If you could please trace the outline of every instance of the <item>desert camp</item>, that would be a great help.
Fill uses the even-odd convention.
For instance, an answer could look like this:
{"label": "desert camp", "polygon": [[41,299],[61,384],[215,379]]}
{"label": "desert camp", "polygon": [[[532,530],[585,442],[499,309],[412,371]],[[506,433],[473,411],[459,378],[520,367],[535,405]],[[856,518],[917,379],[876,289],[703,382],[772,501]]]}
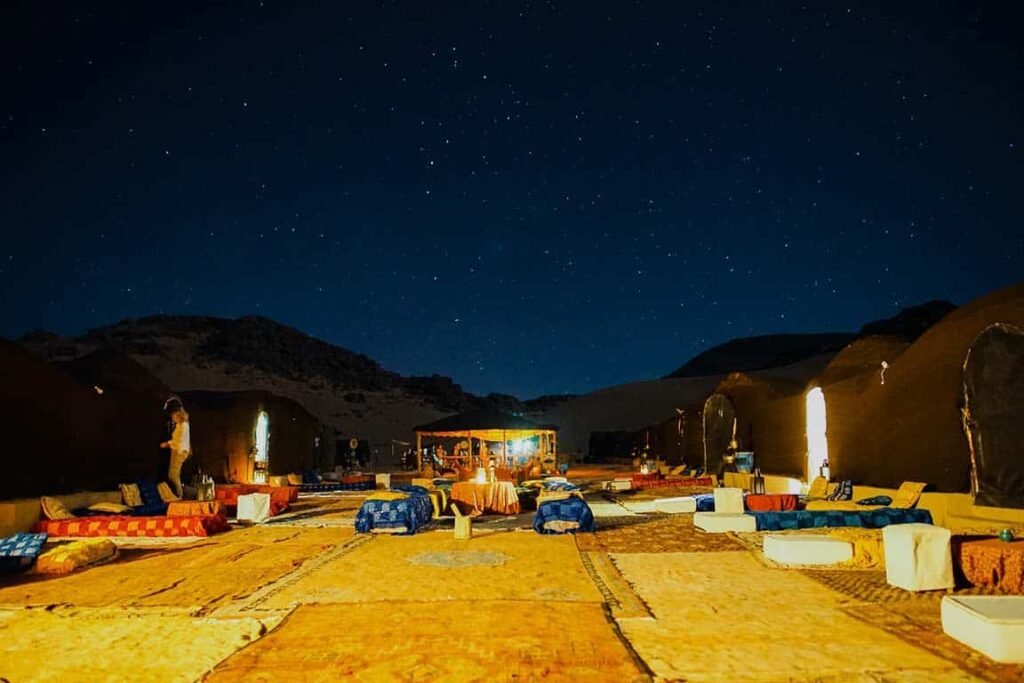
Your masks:
{"label": "desert camp", "polygon": [[1024,220],[1022,3],[564,2],[101,3],[0,4],[4,104],[0,134],[0,683],[307,681],[709,683],[989,683],[1024,680]]}

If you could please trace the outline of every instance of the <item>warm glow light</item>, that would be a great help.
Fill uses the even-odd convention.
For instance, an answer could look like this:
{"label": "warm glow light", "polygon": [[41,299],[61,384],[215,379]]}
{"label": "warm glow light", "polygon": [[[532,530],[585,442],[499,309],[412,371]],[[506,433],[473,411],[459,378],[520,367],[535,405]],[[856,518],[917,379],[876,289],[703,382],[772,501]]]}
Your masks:
{"label": "warm glow light", "polygon": [[257,484],[265,484],[267,481],[267,474],[266,470],[255,470],[253,477],[253,482]]}
{"label": "warm glow light", "polygon": [[475,478],[476,483],[483,484],[487,483],[487,474],[485,468],[479,467],[477,470]]}
{"label": "warm glow light", "polygon": [[269,429],[269,418],[266,412],[261,411],[258,416],[257,420],[255,436],[255,444],[256,448],[255,459],[257,463],[268,463]]}
{"label": "warm glow light", "polygon": [[808,456],[808,481],[812,480],[817,476],[821,466],[828,458],[826,411],[825,397],[821,388],[814,388],[806,394],[806,421]]}

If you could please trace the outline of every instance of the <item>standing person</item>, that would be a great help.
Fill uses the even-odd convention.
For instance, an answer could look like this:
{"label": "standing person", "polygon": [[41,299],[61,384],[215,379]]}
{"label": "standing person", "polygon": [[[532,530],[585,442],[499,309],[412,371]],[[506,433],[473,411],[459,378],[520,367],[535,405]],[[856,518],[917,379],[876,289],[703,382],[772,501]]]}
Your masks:
{"label": "standing person", "polygon": [[183,497],[183,489],[181,479],[181,470],[184,463],[191,455],[189,418],[187,412],[180,405],[170,414],[174,425],[173,431],[170,440],[160,443],[161,448],[166,448],[170,450],[170,463],[168,471],[168,480],[178,496]]}

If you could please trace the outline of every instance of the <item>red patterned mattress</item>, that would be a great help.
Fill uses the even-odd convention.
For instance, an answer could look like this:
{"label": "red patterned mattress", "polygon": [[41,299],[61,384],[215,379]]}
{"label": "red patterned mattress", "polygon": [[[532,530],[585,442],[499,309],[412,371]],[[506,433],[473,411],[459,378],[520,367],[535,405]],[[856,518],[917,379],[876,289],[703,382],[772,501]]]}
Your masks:
{"label": "red patterned mattress", "polygon": [[132,537],[167,537],[206,536],[229,529],[225,517],[214,515],[169,517],[164,516],[142,517],[120,516],[97,516],[60,520],[40,520],[32,529],[36,532],[45,532],[51,537],[100,537],[109,536]]}
{"label": "red patterned mattress", "polygon": [[228,507],[237,507],[238,495],[245,495],[255,493],[265,493],[271,495],[271,514],[276,515],[288,509],[290,504],[298,500],[299,486],[276,486],[253,484],[239,484],[229,485],[216,485],[215,490],[215,499]]}

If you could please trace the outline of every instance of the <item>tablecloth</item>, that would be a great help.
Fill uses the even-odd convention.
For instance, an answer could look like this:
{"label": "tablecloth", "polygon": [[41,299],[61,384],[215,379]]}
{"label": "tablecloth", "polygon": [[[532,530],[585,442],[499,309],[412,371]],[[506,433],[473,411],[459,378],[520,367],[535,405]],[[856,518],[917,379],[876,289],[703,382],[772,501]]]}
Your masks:
{"label": "tablecloth", "polygon": [[772,511],[789,511],[796,510],[798,498],[795,494],[750,494],[745,497],[744,503],[749,511],[763,512]]}
{"label": "tablecloth", "polygon": [[166,512],[166,516],[171,517],[208,515],[217,515],[226,517],[225,505],[219,501],[203,501],[181,500],[168,503]]}
{"label": "tablecloth", "polygon": [[983,540],[964,542],[960,548],[960,567],[966,579],[976,586],[991,586],[1008,593],[1024,594],[1024,540],[1005,542],[998,539]]}
{"label": "tablecloth", "polygon": [[483,512],[493,512],[501,514],[518,514],[521,509],[515,486],[512,482],[500,481],[481,484],[476,482],[464,481],[453,484],[450,497],[453,504],[460,503],[460,509],[469,514],[479,514]]}

